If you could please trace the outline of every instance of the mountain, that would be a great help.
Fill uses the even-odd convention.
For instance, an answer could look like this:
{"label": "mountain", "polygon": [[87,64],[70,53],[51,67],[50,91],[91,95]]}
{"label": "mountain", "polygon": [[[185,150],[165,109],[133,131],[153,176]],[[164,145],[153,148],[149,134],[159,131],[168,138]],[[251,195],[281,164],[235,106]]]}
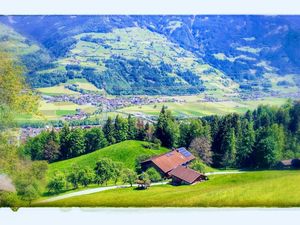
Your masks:
{"label": "mountain", "polygon": [[[111,94],[164,94],[169,95],[221,91],[225,93],[256,93],[277,94],[298,91],[300,84],[300,16],[294,16],[1,16],[0,20],[1,26],[8,27],[25,40],[38,46],[41,60],[32,62],[27,75],[29,81],[33,87],[41,87],[52,86],[75,77],[84,77],[98,87],[104,89]],[[29,54],[24,54],[22,60],[27,65],[33,56]]]}

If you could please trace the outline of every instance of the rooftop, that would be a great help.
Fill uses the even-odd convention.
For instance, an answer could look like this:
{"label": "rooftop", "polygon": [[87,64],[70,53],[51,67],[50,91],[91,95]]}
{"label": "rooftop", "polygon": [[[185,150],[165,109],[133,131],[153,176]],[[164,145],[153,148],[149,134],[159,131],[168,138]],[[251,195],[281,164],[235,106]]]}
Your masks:
{"label": "rooftop", "polygon": [[174,176],[190,184],[191,184],[197,179],[201,176],[206,176],[196,171],[183,166],[178,166],[169,173],[172,176]]}
{"label": "rooftop", "polygon": [[148,160],[146,161],[151,161],[157,166],[165,173],[167,173],[173,169],[190,161],[196,158],[189,152],[184,148],[179,148],[167,153],[157,156],[155,156],[151,158]]}

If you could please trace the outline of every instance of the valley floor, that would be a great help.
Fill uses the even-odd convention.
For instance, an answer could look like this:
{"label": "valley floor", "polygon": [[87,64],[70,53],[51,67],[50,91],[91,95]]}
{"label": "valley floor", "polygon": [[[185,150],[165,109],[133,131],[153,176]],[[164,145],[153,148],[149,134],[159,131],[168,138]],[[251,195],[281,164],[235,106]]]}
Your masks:
{"label": "valley floor", "polygon": [[300,191],[299,187],[300,179],[300,171],[256,171],[253,172],[216,175],[211,175],[208,181],[189,186],[172,186],[168,184],[163,185],[153,186],[146,190],[138,190],[134,187],[122,188],[118,188],[101,192],[79,196],[48,202],[37,202],[32,206],[45,207],[300,207]]}

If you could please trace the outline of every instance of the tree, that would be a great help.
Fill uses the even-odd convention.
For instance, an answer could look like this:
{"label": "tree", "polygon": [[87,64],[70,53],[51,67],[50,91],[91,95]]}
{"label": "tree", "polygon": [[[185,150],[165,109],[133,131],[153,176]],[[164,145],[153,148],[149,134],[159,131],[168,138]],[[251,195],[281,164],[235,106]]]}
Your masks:
{"label": "tree", "polygon": [[73,129],[67,137],[68,145],[69,147],[67,153],[67,158],[75,157],[80,155],[84,153],[85,149],[84,136],[82,129],[76,128],[77,129]]}
{"label": "tree", "polygon": [[30,175],[31,173],[33,177],[41,181],[45,179],[46,178],[46,174],[48,169],[48,163],[45,161],[33,161],[31,165],[30,171]]}
{"label": "tree", "polygon": [[65,123],[59,134],[60,138],[60,146],[61,158],[64,159],[68,158],[70,145],[69,140],[69,136],[71,131],[70,130],[69,126],[66,124]]}
{"label": "tree", "polygon": [[236,139],[235,135],[234,128],[229,128],[231,129],[227,130],[222,143],[221,147],[224,154],[222,162],[222,166],[226,168],[233,168],[235,167],[236,153]]}
{"label": "tree", "polygon": [[103,158],[96,163],[96,167],[94,168],[95,174],[95,179],[98,185],[106,183],[107,186],[107,183],[113,176],[114,171],[113,164],[112,160],[111,160],[107,158]]}
{"label": "tree", "polygon": [[38,110],[38,104],[39,98],[27,85],[25,81],[25,77],[23,75],[23,68],[16,62],[13,59],[9,54],[0,51],[0,132],[7,128],[13,121],[15,113],[37,114]]}
{"label": "tree", "polygon": [[123,141],[127,140],[128,126],[128,124],[126,120],[121,117],[122,116],[117,115],[115,119],[114,128],[114,137],[117,143]]}
{"label": "tree", "polygon": [[69,182],[73,185],[74,189],[77,189],[80,181],[80,175],[79,173],[80,169],[77,165],[73,164],[72,167],[71,171],[67,174],[67,178],[66,178],[68,182]]}
{"label": "tree", "polygon": [[149,122],[147,122],[144,129],[144,133],[145,135],[144,139],[147,141],[149,141],[149,142],[154,140],[158,138],[153,138],[154,130],[153,125],[152,124],[151,126]]}
{"label": "tree", "polygon": [[60,156],[60,148],[59,144],[54,141],[50,139],[50,141],[49,139],[44,147],[43,158],[49,162],[53,162],[58,160]]}
{"label": "tree", "polygon": [[147,168],[146,172],[148,175],[151,182],[157,182],[162,180],[161,174],[154,168],[152,167],[148,169]]}
{"label": "tree", "polygon": [[65,186],[66,182],[66,179],[63,173],[56,171],[54,176],[52,176],[48,184],[47,185],[48,191],[57,194],[62,191]]}
{"label": "tree", "polygon": [[144,124],[144,122],[140,119],[138,119],[137,122],[137,132],[136,136],[137,140],[143,140],[141,141],[145,140],[147,134],[146,131]]}
{"label": "tree", "polygon": [[26,201],[28,201],[29,205],[31,205],[32,201],[37,198],[38,198],[39,194],[36,187],[32,186],[34,185],[30,185],[26,187],[23,194],[22,195],[22,199]]}
{"label": "tree", "polygon": [[202,160],[205,164],[210,165],[212,164],[212,157],[211,144],[208,138],[204,137],[196,137],[191,143],[191,144],[189,148],[192,153],[195,153],[196,156]]}
{"label": "tree", "polygon": [[113,165],[113,169],[112,178],[113,179],[115,184],[117,184],[119,178],[121,177],[123,169],[123,164],[119,162],[113,162],[112,167]]}
{"label": "tree", "polygon": [[127,119],[128,127],[127,139],[132,140],[136,139],[137,133],[136,123],[136,119],[131,116],[131,115],[130,113]]}
{"label": "tree", "polygon": [[132,188],[132,186],[135,182],[137,178],[137,176],[136,172],[130,169],[126,168],[123,171],[122,176],[122,180],[124,184],[128,183]]}
{"label": "tree", "polygon": [[24,148],[24,152],[30,156],[32,160],[43,160],[44,158],[44,149],[49,139],[49,133],[45,131],[43,131],[38,135],[34,137],[29,139],[29,141],[25,144]]}
{"label": "tree", "polygon": [[159,116],[154,135],[159,139],[160,139],[163,146],[168,147],[172,147],[176,146],[178,139],[179,133],[179,129],[177,124],[174,119],[169,110],[166,110],[165,106],[163,106]]}
{"label": "tree", "polygon": [[253,126],[253,122],[249,122],[248,119],[243,119],[242,122],[242,133],[240,139],[238,143],[237,152],[237,166],[242,167],[248,167],[252,165],[252,163],[253,159],[251,158],[255,143],[255,132]]}
{"label": "tree", "polygon": [[109,144],[114,144],[116,141],[114,137],[114,127],[111,117],[108,117],[107,121],[106,122],[103,127],[103,132],[105,136],[105,137]]}
{"label": "tree", "polygon": [[104,135],[103,131],[99,128],[92,128],[85,133],[85,145],[86,153],[88,153],[102,148],[107,146],[108,143]]}
{"label": "tree", "polygon": [[8,128],[12,127],[16,114],[38,114],[39,98],[26,84],[22,69],[17,62],[15,62],[11,56],[6,53],[0,52],[0,157],[1,173],[6,173],[13,179],[19,196],[13,194],[3,195],[1,193],[1,205],[3,201],[9,204],[18,204],[18,199],[12,199],[20,197],[29,201],[30,205],[33,199],[37,197],[38,193],[38,182],[34,175],[30,174],[32,165],[29,159],[24,160],[23,155],[21,155],[17,146],[11,140],[13,136],[12,135]]}
{"label": "tree", "polygon": [[78,182],[83,186],[86,187],[94,181],[95,175],[94,171],[91,169],[87,167],[83,168],[78,171],[78,180],[79,178]]}
{"label": "tree", "polygon": [[278,124],[273,124],[272,126],[268,127],[263,127],[258,130],[256,143],[255,144],[255,150],[253,154],[254,156],[254,166],[258,168],[270,168],[276,165],[276,164],[282,157],[283,150],[284,146],[284,132],[282,127],[277,125]]}

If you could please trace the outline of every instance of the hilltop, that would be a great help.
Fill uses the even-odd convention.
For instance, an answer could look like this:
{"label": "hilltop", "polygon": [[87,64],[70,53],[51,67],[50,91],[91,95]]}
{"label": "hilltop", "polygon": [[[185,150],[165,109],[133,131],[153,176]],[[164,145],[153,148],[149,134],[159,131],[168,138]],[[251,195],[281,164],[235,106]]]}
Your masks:
{"label": "hilltop", "polygon": [[49,165],[49,174],[51,174],[56,170],[63,171],[67,171],[71,169],[73,164],[75,164],[81,167],[89,167],[94,170],[97,161],[102,158],[109,158],[115,162],[119,162],[123,163],[124,167],[134,169],[137,157],[141,155],[157,155],[169,151],[168,149],[162,147],[158,149],[151,149],[144,147],[148,142],[128,140],[120,143],[115,144],[85,155],[66,160],[53,163]]}

